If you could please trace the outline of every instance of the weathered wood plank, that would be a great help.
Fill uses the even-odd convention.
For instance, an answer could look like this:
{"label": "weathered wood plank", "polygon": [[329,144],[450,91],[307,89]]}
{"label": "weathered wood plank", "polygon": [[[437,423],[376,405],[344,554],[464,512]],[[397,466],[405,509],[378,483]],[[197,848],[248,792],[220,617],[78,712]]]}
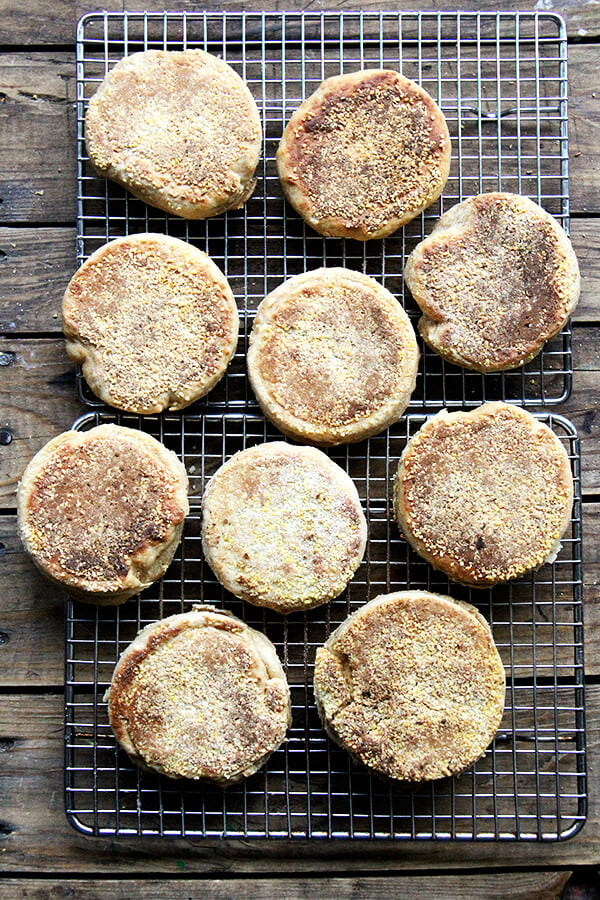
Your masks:
{"label": "weathered wood plank", "polygon": [[73,220],[75,215],[75,79],[74,55],[70,53],[41,54],[7,53],[0,58],[0,82],[2,89],[0,108],[0,222],[59,222]]}
{"label": "weathered wood plank", "polygon": [[17,533],[16,515],[0,516],[0,580],[2,584],[2,610],[0,614],[0,683],[1,687],[28,686],[61,686],[64,680],[64,595],[41,575],[26,557]]}
{"label": "weathered wood plank", "polygon": [[[0,223],[33,222],[72,222],[75,213],[75,115],[73,102],[75,70],[73,54],[68,53],[11,53],[0,58],[0,83],[4,85],[0,109]],[[572,210],[577,213],[596,213],[600,211],[600,143],[598,139],[600,93],[593,90],[598,81],[600,63],[595,45],[579,45],[572,48],[569,65],[571,146]]]}
{"label": "weathered wood plank", "polygon": [[66,227],[50,228],[0,228],[0,329],[6,333],[17,332],[61,332],[61,306],[62,296],[70,278],[76,267],[75,229]]}
{"label": "weathered wood plank", "polygon": [[0,443],[0,507],[14,506],[16,486],[28,461],[54,435],[70,427],[75,418],[84,411],[76,396],[74,366],[68,359],[62,339],[29,341],[0,341],[0,357],[2,364],[0,383],[0,427],[3,437]]}
{"label": "weathered wood plank", "polygon": [[2,886],[4,900],[50,900],[66,896],[73,900],[103,900],[108,896],[125,900],[138,896],[148,896],[156,900],[185,897],[193,900],[307,900],[314,898],[348,900],[367,898],[371,900],[386,900],[392,895],[400,895],[406,900],[465,900],[490,900],[501,896],[505,900],[559,900],[570,877],[570,872],[549,871],[542,873],[531,872],[456,876],[424,876],[307,878],[247,879],[214,879],[195,882],[176,880],[108,880],[86,882],[48,879],[42,882],[26,879],[5,879]]}
{"label": "weathered wood plank", "polygon": [[[69,227],[46,228],[42,227],[0,227],[0,329],[6,333],[60,332],[60,307],[64,290],[76,267],[75,230]],[[575,322],[600,322],[600,219],[573,219],[571,230],[573,243],[580,260],[582,276],[582,293],[574,318]]]}
{"label": "weathered wood plank", "polygon": [[571,211],[581,213],[600,211],[600,192],[598,188],[600,184],[600,91],[595,90],[600,82],[600,55],[597,47],[590,45],[571,46],[568,61],[570,177]]}
{"label": "weathered wood plank", "polygon": [[[35,44],[72,43],[75,39],[75,22],[80,15],[98,8],[97,4],[78,2],[74,0],[58,0],[50,7],[42,0],[30,0],[25,6],[16,0],[2,0],[0,7],[3,24],[2,42],[12,44]],[[551,5],[528,2],[517,3],[512,0],[485,0],[477,6],[481,10],[541,9],[547,9],[562,14],[566,19],[569,37],[590,37],[600,33],[600,14],[594,0],[562,0]],[[355,9],[360,5],[364,9],[414,9],[414,4],[407,0],[398,3],[391,0],[365,0],[360,4],[347,0],[321,0],[318,8]],[[211,9],[230,9],[234,11],[247,7],[253,10],[272,9],[274,5],[268,0],[256,0],[250,5],[232,0],[223,0],[211,4]],[[104,0],[102,7],[112,11],[121,11],[124,7],[133,11],[147,8],[146,0],[130,0],[125,4],[120,0]],[[160,4],[160,9],[185,10],[197,11],[199,5],[193,0],[172,0]],[[422,11],[438,10],[438,4],[433,0],[425,0],[418,5]],[[291,0],[278,3],[278,9],[295,9],[299,6]],[[454,8],[470,10],[474,7],[466,0],[454,4]]]}
{"label": "weathered wood plank", "polygon": [[378,843],[375,849],[369,841],[294,841],[292,845],[285,841],[119,840],[89,839],[72,830],[65,818],[63,802],[63,720],[62,697],[50,695],[5,695],[0,698],[0,736],[3,752],[0,776],[0,869],[12,873],[93,873],[141,875],[147,878],[160,875],[246,873],[255,875],[273,873],[297,877],[306,873],[349,876],[352,872],[423,871],[468,867],[533,866],[553,870],[562,866],[597,864],[600,847],[600,772],[600,687],[594,686],[588,689],[588,739],[590,814],[586,827],[570,841],[554,844],[484,842],[477,844],[442,842]]}
{"label": "weathered wood plank", "polygon": [[28,0],[24,3],[17,0],[0,0],[0,16],[2,23],[0,34],[0,40],[3,44],[16,45],[34,45],[75,43],[76,3],[72,0],[54,0],[50,5],[42,0]]}

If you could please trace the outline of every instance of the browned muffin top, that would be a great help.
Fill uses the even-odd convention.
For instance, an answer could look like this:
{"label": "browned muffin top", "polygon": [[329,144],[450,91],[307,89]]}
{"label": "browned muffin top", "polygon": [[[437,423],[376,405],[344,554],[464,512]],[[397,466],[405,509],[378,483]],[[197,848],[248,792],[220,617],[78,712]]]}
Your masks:
{"label": "browned muffin top", "polygon": [[50,441],[31,462],[23,477],[19,491],[20,528],[26,547],[37,564],[52,578],[84,591],[108,593],[147,586],[148,572],[160,556],[165,544],[176,543],[187,511],[187,478],[182,464],[154,438],[131,429],[113,425],[102,425],[85,432],[67,432]]}
{"label": "browned muffin top", "polygon": [[267,297],[259,307],[250,340],[248,367],[251,383],[265,412],[284,432],[300,438],[329,444],[361,439],[383,428],[398,418],[406,406],[415,384],[419,355],[414,331],[402,307],[388,291],[368,276],[342,268],[321,269],[291,278]]}
{"label": "browned muffin top", "polygon": [[435,350],[451,361],[479,371],[497,371],[517,366],[536,355],[545,341],[561,329],[575,306],[579,295],[579,274],[577,262],[568,238],[554,218],[527,198],[511,194],[492,193],[478,196],[455,206],[439,220],[429,237],[415,248],[408,261],[405,274],[407,283],[424,315],[418,324],[421,335]]}
{"label": "browned muffin top", "polygon": [[223,61],[198,48],[182,51],[149,50],[126,57],[110,71],[90,101],[85,122],[86,143],[91,162],[100,173],[121,183],[146,202],[187,218],[203,218],[243,205],[255,186],[254,173],[258,162],[262,137],[260,121],[256,105],[246,85],[233,69]]}
{"label": "browned muffin top", "polygon": [[362,763],[391,778],[418,782],[455,774],[463,770],[483,754],[499,726],[503,714],[505,683],[504,670],[487,623],[475,608],[455,602],[451,598],[425,592],[405,591],[376,597],[348,618],[316,653],[315,688],[318,709],[328,734]]}
{"label": "browned muffin top", "polygon": [[421,87],[392,70],[367,70],[328,79],[293,115],[285,131],[277,156],[280,177],[292,203],[317,231],[364,239],[384,236],[411,219],[440,195],[448,175],[450,155],[450,140],[445,119],[434,101]]}
{"label": "browned muffin top", "polygon": [[83,373],[93,390],[106,402],[120,409],[144,414],[183,408],[209,391],[223,375],[237,344],[239,321],[235,300],[225,277],[205,253],[181,240],[158,234],[138,234],[113,240],[96,251],[73,276],[63,299],[63,324],[69,356],[83,365]]}
{"label": "browned muffin top", "polygon": [[111,726],[118,740],[136,763],[174,778],[207,779],[226,786],[255,771],[282,742],[291,719],[289,692],[283,671],[273,646],[267,638],[231,615],[207,607],[195,606],[192,612],[171,617],[148,626],[124,652],[116,667],[107,696]]}
{"label": "browned muffin top", "polygon": [[400,463],[394,489],[394,501],[396,517],[408,541],[435,567],[447,573],[452,579],[477,586],[485,586],[516,577],[538,566],[558,551],[561,538],[569,522],[573,497],[573,482],[567,453],[556,436],[549,428],[522,409],[494,401],[470,412],[440,413],[427,421],[406,447]]}

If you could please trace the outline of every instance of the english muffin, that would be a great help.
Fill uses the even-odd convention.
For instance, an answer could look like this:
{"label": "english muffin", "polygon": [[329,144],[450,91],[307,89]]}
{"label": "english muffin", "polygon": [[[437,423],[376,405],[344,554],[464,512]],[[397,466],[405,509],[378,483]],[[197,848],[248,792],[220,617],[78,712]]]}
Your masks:
{"label": "english muffin", "polygon": [[314,679],[317,708],[328,735],[357,760],[381,775],[407,782],[422,782],[460,773],[481,757],[494,737],[503,716],[505,693],[504,669],[488,624],[475,608],[447,597],[422,591],[403,591],[375,597],[342,623],[317,652]]}
{"label": "english muffin", "polygon": [[259,306],[250,337],[247,361],[250,382],[265,415],[285,434],[302,441],[330,445],[361,440],[379,432],[401,417],[415,387],[419,356],[415,334],[407,315],[392,294],[370,277],[344,268],[323,268],[291,278],[266,297]]}
{"label": "english muffin", "polygon": [[196,604],[191,612],[172,616],[145,627],[122,654],[117,664],[106,697],[110,723],[117,740],[135,764],[173,778],[204,779],[226,787],[256,772],[282,743],[291,720],[289,688],[274,646],[264,634],[249,627],[235,616]]}
{"label": "english muffin", "polygon": [[547,340],[563,328],[578,301],[580,290],[578,263],[567,235],[554,218],[526,197],[504,193],[488,193],[466,200],[453,207],[439,219],[430,235],[413,250],[406,263],[405,280],[423,314],[418,326],[421,335],[428,345],[450,362],[480,372],[495,372],[513,368],[534,358]]}
{"label": "english muffin", "polygon": [[365,240],[385,237],[415,217],[440,196],[449,175],[451,144],[447,125],[441,110],[424,89],[395,71],[368,69],[326,79],[292,116],[285,130],[277,152],[278,173],[285,193],[290,203],[309,225],[321,234]]}
{"label": "english muffin", "polygon": [[309,609],[337,596],[342,592],[360,564],[366,547],[367,526],[355,485],[342,469],[317,448],[293,446],[283,442],[270,442],[237,452],[209,480],[203,497],[202,542],[206,559],[219,581],[228,591],[257,606],[268,607],[283,613]]}
{"label": "english muffin", "polygon": [[398,524],[410,545],[435,568],[444,572],[453,580],[476,587],[486,587],[517,577],[555,558],[560,548],[560,540],[569,524],[573,499],[573,482],[568,456],[557,436],[544,424],[522,409],[499,402],[489,402],[475,410],[450,413],[444,410],[428,420],[409,442],[402,455],[394,485],[394,509]]}
{"label": "english muffin", "polygon": [[162,234],[138,234],[114,239],[96,251],[72,277],[63,299],[62,315],[68,355],[82,366],[84,376],[93,391],[105,402],[122,410],[144,414],[184,408],[210,391],[223,375],[236,349],[239,327],[237,306],[226,278],[206,253],[185,242]]}
{"label": "english muffin", "polygon": [[244,82],[228,64],[200,49],[181,51],[149,50],[125,57],[108,73],[89,102],[85,120],[85,139],[90,162],[98,173],[121,184],[141,200],[164,211],[189,219],[202,219],[241,207],[253,192],[256,183],[255,174],[262,142],[262,131],[256,103]]}
{"label": "english muffin", "polygon": [[46,444],[28,464],[18,488],[17,498],[19,530],[25,549],[42,573],[77,599],[102,605],[119,604],[160,578],[169,566],[181,537],[184,519],[188,511],[187,489],[188,481],[184,467],[175,455],[151,436],[129,428],[108,424],[85,431],[69,431],[59,435]]}

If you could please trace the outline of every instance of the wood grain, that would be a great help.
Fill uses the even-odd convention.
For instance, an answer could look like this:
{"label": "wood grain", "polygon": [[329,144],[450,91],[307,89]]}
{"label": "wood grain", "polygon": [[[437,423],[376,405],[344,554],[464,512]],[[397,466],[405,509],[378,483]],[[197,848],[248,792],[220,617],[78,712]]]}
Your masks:
{"label": "wood grain", "polygon": [[2,363],[0,383],[0,430],[2,434],[0,445],[0,507],[14,507],[16,486],[28,461],[54,435],[69,428],[73,422],[84,410],[77,399],[75,389],[75,368],[66,355],[63,340],[0,340],[0,359]]}
{"label": "wood grain", "polygon": [[190,900],[272,900],[275,895],[282,900],[326,900],[331,897],[340,900],[389,900],[390,896],[402,896],[403,900],[484,900],[551,900],[559,900],[570,877],[570,872],[549,871],[545,872],[451,876],[378,877],[334,878],[304,878],[250,879],[197,881],[167,880],[111,880],[84,882],[47,879],[42,883],[26,879],[5,879],[3,886],[3,900],[52,900],[67,896],[72,900],[104,900],[108,896],[121,900],[128,900],[132,897],[147,896],[155,900],[168,900],[184,896]]}
{"label": "wood grain", "polygon": [[1,328],[5,333],[52,332],[61,333],[61,304],[64,291],[76,267],[75,229],[66,227],[50,228],[17,227],[13,228],[0,227],[0,318]]}
{"label": "wood grain", "polygon": [[[10,44],[32,44],[73,43],[75,39],[75,24],[80,15],[97,9],[99,5],[71,0],[58,0],[49,6],[42,0],[30,0],[25,6],[17,0],[1,0],[0,7],[3,24],[3,42]],[[520,10],[545,9],[562,14],[566,19],[569,36],[576,38],[589,38],[600,33],[600,14],[594,0],[563,0],[559,2],[543,4],[527,2],[519,4]],[[230,9],[234,11],[245,8],[256,10],[273,9],[273,3],[268,0],[256,0],[251,4],[233,0],[223,0],[211,4],[210,9]],[[391,0],[369,0],[360,4],[366,10],[378,10],[387,8],[413,10],[416,6],[408,0],[398,3]],[[118,0],[104,0],[102,7],[112,11],[148,9],[146,0],[130,0],[126,3]],[[184,10],[198,10],[198,4],[193,0],[170,0],[159,5],[161,9]],[[481,10],[511,10],[515,8],[515,4],[506,0],[485,0],[476,6]],[[357,4],[351,0],[321,0],[317,8],[356,9]],[[422,11],[437,10],[440,5],[433,0],[424,0],[418,5]],[[473,4],[465,0],[453,4],[454,9],[473,9]],[[279,9],[297,9],[299,5],[290,1],[277,3]],[[308,5],[304,3],[299,6],[303,8]],[[309,9],[316,8],[308,4]]]}
{"label": "wood grain", "polygon": [[84,874],[141,875],[146,878],[201,873],[213,875],[237,874],[318,875],[348,875],[353,872],[372,873],[412,871],[430,872],[439,869],[535,866],[552,870],[564,866],[596,864],[600,850],[599,830],[600,687],[592,686],[587,691],[590,806],[588,823],[575,838],[558,844],[514,843],[378,842],[376,848],[367,841],[246,841],[224,840],[96,839],[83,836],[71,828],[66,819],[63,804],[63,704],[61,695],[11,694],[0,696],[0,745],[3,749],[0,773],[0,871],[36,874],[80,872]]}
{"label": "wood grain", "polygon": [[[74,55],[67,52],[55,53],[8,53],[0,57],[0,82],[3,86],[0,103],[0,223],[72,223],[75,215],[75,164]],[[600,143],[598,136],[600,113],[600,91],[595,93],[600,64],[594,45],[577,45],[572,47],[569,60],[571,178],[571,210],[579,214],[600,212]]]}
{"label": "wood grain", "polygon": [[2,89],[0,108],[0,222],[59,222],[73,220],[75,215],[75,123],[74,102],[75,74],[73,53],[34,54],[22,53],[4,53],[0,58],[0,82]]}

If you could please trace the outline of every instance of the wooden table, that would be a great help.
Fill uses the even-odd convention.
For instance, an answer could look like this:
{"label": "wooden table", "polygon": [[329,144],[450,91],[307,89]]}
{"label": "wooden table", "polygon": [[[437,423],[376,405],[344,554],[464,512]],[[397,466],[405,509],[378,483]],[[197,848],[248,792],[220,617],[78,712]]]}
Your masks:
{"label": "wooden table", "polygon": [[[600,857],[600,643],[598,639],[600,563],[599,397],[600,339],[600,77],[600,5],[594,0],[537,1],[535,9],[553,9],[566,17],[569,37],[569,105],[572,238],[581,263],[584,290],[574,318],[574,380],[572,397],[559,408],[578,428],[583,452],[584,597],[589,777],[589,820],[577,837],[559,844],[431,843],[356,846],[341,841],[290,843],[285,842],[120,840],[89,839],[78,834],[65,820],[63,794],[64,598],[38,575],[23,554],[16,532],[15,490],[26,463],[45,442],[70,426],[83,409],[76,396],[74,367],[67,358],[60,329],[60,299],[75,266],[75,24],[79,16],[95,7],[66,0],[0,0],[0,353],[0,784],[0,866],[3,897],[64,896],[78,881],[77,897],[126,896],[142,890],[151,897],[189,896],[218,897],[308,896],[376,897],[390,894],[411,897],[558,897],[573,868],[597,866]],[[365,0],[361,3],[316,2],[311,8],[382,8]],[[505,0],[483,3],[483,9],[534,8]],[[223,1],[208,7],[239,9],[243,4]],[[170,9],[194,9],[195,3],[179,0]],[[437,9],[439,4],[426,0],[420,9]],[[146,3],[129,2],[127,9],[143,9]],[[105,7],[117,11],[124,6],[115,0]],[[275,5],[293,8],[287,0]]]}

